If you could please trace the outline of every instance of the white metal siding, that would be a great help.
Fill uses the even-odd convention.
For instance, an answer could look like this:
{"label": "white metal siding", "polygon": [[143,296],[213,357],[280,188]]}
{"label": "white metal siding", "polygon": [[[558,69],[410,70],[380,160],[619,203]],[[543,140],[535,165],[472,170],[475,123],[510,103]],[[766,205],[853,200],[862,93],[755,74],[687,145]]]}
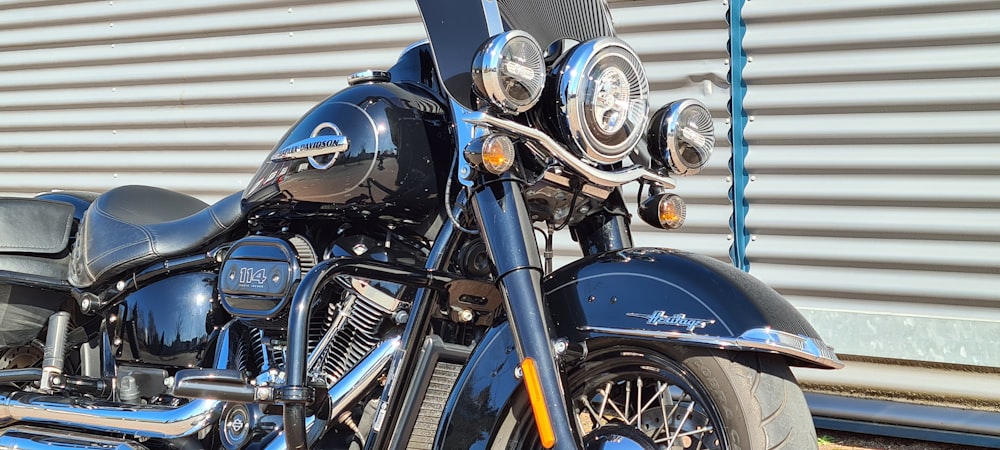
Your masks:
{"label": "white metal siding", "polygon": [[752,61],[746,65],[749,156],[746,164],[754,180],[748,186],[751,272],[781,291],[801,309],[840,353],[985,366],[1000,366],[1000,27],[1000,3],[993,1],[867,0],[808,2],[789,0],[754,1],[744,5],[747,33],[744,46]]}
{"label": "white metal siding", "polygon": [[122,184],[151,184],[186,192],[211,201],[243,188],[265,155],[296,119],[318,101],[346,85],[345,75],[368,68],[389,66],[405,46],[425,36],[413,1],[343,2],[216,1],[208,5],[201,1],[182,0],[169,2],[109,1],[57,4],[4,2],[0,11],[0,194],[27,195],[54,188],[102,191]]}
{"label": "white metal siding", "polygon": [[[0,154],[0,195],[29,195],[52,188],[101,191],[123,184],[150,184],[178,190],[212,201],[243,188],[261,160],[290,125],[320,99],[346,86],[345,76],[366,68],[388,68],[405,46],[425,37],[413,0],[341,2],[217,1],[208,6],[196,1],[148,2],[119,0],[39,6],[14,2],[0,3]],[[680,97],[702,98],[718,117],[724,117],[727,99],[725,4],[704,1],[669,5],[652,2],[615,2],[614,14],[619,33],[636,47],[647,64],[654,108]],[[717,121],[719,148],[710,167],[700,176],[681,180],[681,192],[690,200],[688,225],[682,232],[670,234],[636,223],[636,241],[648,245],[670,245],[726,258],[729,244],[726,162],[729,158],[725,119]],[[579,252],[568,238],[557,242],[558,263],[569,261]],[[627,198],[636,197],[632,186]]]}

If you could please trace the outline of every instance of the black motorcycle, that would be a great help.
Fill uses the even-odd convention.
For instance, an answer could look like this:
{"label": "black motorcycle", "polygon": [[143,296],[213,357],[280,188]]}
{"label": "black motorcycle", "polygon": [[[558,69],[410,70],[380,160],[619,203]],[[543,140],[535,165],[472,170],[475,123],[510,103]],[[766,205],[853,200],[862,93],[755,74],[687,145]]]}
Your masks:
{"label": "black motorcycle", "polygon": [[[151,187],[123,186],[101,194],[62,191],[0,203],[0,447],[28,449],[188,449],[375,448],[800,449],[817,447],[811,416],[788,366],[836,368],[842,365],[803,317],[770,287],[726,263],[678,250],[634,247],[621,185],[640,182],[639,218],[657,228],[674,229],[684,221],[684,200],[670,192],[674,176],[695,174],[705,165],[714,144],[713,117],[695,100],[679,100],[649,114],[647,81],[637,54],[614,34],[607,5],[600,0],[520,1],[419,1],[429,40],[405,48],[394,67],[352,75],[349,87],[321,102],[285,134],[246,189],[210,206],[186,195]],[[567,228],[585,257],[552,271],[552,235]]]}

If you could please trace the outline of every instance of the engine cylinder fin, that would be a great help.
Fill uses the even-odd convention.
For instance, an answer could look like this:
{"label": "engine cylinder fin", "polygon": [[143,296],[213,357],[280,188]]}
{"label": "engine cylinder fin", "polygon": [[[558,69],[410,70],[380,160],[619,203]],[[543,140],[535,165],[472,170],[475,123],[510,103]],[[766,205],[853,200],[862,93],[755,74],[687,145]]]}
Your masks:
{"label": "engine cylinder fin", "polygon": [[[341,305],[349,305],[350,310],[345,312],[347,316],[346,324],[332,340],[326,354],[324,370],[331,378],[338,379],[360,361],[381,341],[380,329],[385,319],[391,311],[387,311],[377,303],[368,299],[355,290],[350,289],[347,295],[354,301],[343,301]],[[352,283],[344,283],[346,287]]]}
{"label": "engine cylinder fin", "polygon": [[263,367],[269,358],[265,358],[265,353],[267,350],[262,344],[262,332],[258,330],[252,329],[247,334],[248,345],[252,349],[255,367],[259,368]]}

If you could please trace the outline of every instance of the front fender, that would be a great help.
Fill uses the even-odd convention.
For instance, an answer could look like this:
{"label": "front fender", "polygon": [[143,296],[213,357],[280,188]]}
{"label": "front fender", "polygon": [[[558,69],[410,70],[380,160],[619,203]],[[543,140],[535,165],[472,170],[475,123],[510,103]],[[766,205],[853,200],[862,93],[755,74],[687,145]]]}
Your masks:
{"label": "front fender", "polygon": [[758,279],[730,265],[706,256],[681,251],[656,248],[632,248],[587,257],[563,267],[544,279],[545,297],[555,326],[556,336],[568,338],[572,342],[581,342],[598,336],[610,336],[665,340],[687,344],[711,346],[739,351],[765,351],[788,356],[797,365],[825,368],[839,368],[843,365],[804,317],[778,293]]}
{"label": "front fender", "polygon": [[[636,248],[597,255],[579,260],[556,271],[544,280],[545,299],[554,324],[556,336],[577,343],[593,338],[610,337],[710,346],[737,351],[764,351],[783,354],[802,365],[836,369],[843,366],[802,315],[775,291],[759,280],[729,265],[708,257],[673,250]],[[522,385],[516,374],[519,361],[509,323],[502,322],[488,332],[470,357],[445,407],[435,441],[435,449],[486,449],[500,422],[501,416]]]}

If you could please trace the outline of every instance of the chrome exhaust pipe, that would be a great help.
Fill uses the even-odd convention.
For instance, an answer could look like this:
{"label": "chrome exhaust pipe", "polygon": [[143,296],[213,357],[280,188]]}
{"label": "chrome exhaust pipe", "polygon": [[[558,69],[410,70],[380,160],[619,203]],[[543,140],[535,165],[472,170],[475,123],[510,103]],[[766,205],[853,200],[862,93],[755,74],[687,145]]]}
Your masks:
{"label": "chrome exhaust pipe", "polygon": [[221,413],[222,402],[215,400],[194,400],[176,408],[123,404],[25,392],[15,392],[8,396],[0,395],[0,418],[41,424],[64,425],[98,431],[124,434],[147,438],[161,438],[172,439],[190,435],[214,423]]}
{"label": "chrome exhaust pipe", "polygon": [[[224,406],[222,401],[211,399],[195,399],[179,407],[137,405],[29,392],[18,391],[8,394],[0,394],[0,421],[14,420],[37,424],[61,425],[81,429],[130,435],[142,438],[173,439],[189,436],[215,423],[218,419]],[[215,366],[219,368],[227,368],[229,357],[229,326],[225,325],[221,331],[217,347]],[[8,439],[16,439],[17,434]]]}
{"label": "chrome exhaust pipe", "polygon": [[136,450],[147,450],[145,447],[135,442],[93,435],[60,431],[56,432],[34,427],[22,426],[16,426],[0,430],[0,450]]}

